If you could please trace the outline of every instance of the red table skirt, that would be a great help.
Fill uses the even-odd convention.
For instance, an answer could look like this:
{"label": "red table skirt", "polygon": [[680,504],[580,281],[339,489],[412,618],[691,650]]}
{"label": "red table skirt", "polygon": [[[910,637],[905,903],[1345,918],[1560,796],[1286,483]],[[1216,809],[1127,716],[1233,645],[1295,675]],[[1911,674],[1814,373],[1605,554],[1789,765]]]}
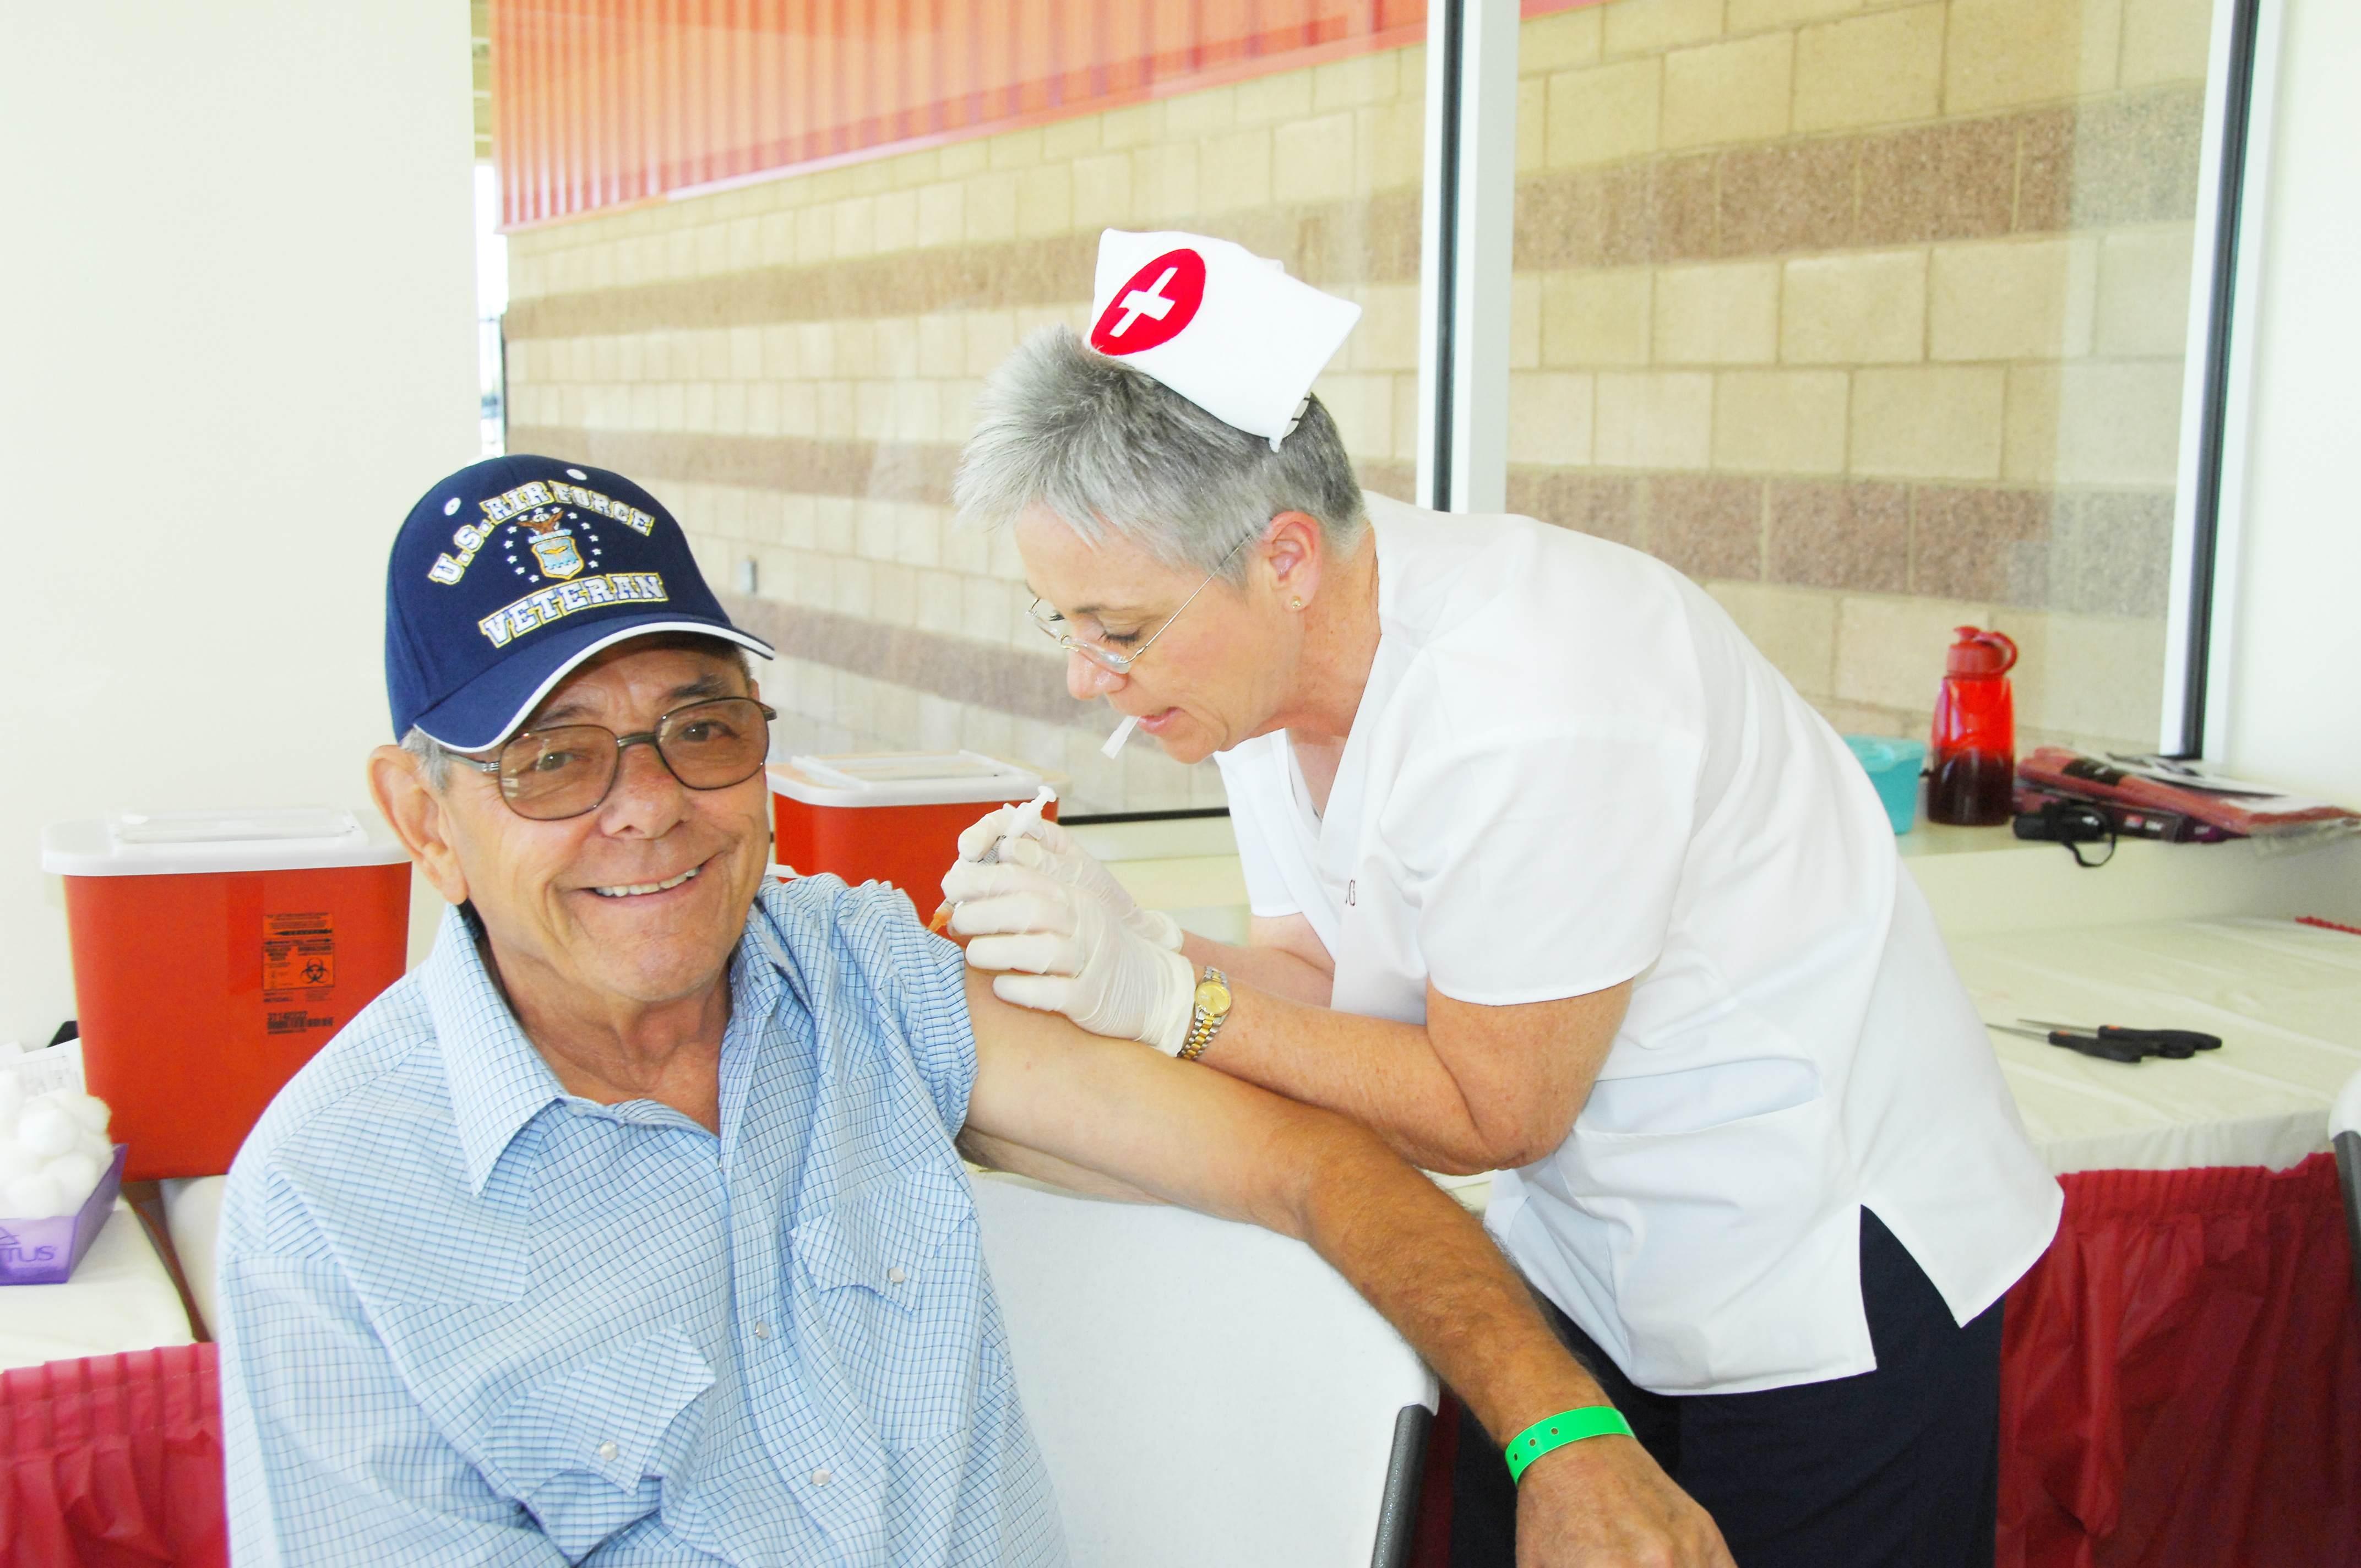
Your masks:
{"label": "red table skirt", "polygon": [[0,1374],[0,1559],[21,1568],[225,1568],[228,1559],[223,1497],[223,1456],[214,1345],[205,1343],[52,1363]]}
{"label": "red table skirt", "polygon": [[2321,1154],[2281,1174],[2241,1167],[2167,1172],[2102,1171],[2066,1176],[2064,1220],[2053,1246],[2009,1295],[2004,1320],[2000,1568],[2347,1568],[2361,1563],[2361,1328],[2333,1156]]}

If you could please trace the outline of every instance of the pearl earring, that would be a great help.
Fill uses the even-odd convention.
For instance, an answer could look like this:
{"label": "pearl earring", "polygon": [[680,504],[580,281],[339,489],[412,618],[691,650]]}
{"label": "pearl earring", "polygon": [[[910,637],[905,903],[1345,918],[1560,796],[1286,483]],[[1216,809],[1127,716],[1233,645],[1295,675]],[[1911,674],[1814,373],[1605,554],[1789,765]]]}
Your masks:
{"label": "pearl earring", "polygon": [[1290,599],[1290,609],[1299,611],[1303,608],[1304,602],[1301,597],[1295,597]]}

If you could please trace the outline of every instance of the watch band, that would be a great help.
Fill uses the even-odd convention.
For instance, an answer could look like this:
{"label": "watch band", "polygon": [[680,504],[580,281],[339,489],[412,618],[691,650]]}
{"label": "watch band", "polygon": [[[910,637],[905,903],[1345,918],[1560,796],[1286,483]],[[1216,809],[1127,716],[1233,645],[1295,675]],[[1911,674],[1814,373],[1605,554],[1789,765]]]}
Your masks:
{"label": "watch band", "polygon": [[1226,974],[1208,964],[1194,992],[1191,1026],[1177,1058],[1183,1061],[1194,1061],[1201,1058],[1228,1017],[1234,998]]}

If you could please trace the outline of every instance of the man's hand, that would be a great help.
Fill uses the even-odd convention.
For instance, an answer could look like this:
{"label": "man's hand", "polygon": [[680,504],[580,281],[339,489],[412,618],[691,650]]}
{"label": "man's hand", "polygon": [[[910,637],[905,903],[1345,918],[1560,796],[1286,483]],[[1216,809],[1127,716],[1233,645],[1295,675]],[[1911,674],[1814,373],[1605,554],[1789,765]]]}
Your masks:
{"label": "man's hand", "polygon": [[1518,1487],[1517,1568],[1735,1568],[1730,1553],[1710,1517],[1668,1477],[1636,1440],[1620,1435],[1586,1439],[1543,1455],[1528,1466]]}
{"label": "man's hand", "polygon": [[[1005,1006],[983,974],[971,969],[967,984],[978,1062],[961,1149],[1006,1169],[1064,1186],[1156,1198],[1305,1240],[1394,1325],[1490,1431],[1516,1431],[1553,1412],[1607,1402],[1602,1390],[1548,1331],[1526,1289],[1471,1216],[1361,1126],[1213,1071],[1082,1033],[1058,1015]],[[1520,1563],[1532,1568],[1731,1568],[1713,1525],[1633,1441],[1618,1437],[1587,1440],[1543,1456],[1527,1469],[1520,1502]]]}

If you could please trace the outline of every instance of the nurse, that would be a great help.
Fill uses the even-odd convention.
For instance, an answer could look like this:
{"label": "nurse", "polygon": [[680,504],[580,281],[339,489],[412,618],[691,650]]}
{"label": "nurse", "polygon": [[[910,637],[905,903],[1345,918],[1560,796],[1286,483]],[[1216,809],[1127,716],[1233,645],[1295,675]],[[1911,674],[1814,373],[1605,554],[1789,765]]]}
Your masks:
{"label": "nurse", "polygon": [[[1110,232],[1103,239],[1091,341],[1052,327],[1022,344],[990,381],[956,487],[966,517],[1013,528],[1042,629],[1068,649],[1070,688],[1136,720],[1171,758],[1221,765],[1252,905],[1247,945],[1213,943],[1143,910],[1063,831],[1004,810],[972,828],[944,886],[972,964],[997,970],[996,992],[1359,1119],[1431,1170],[1497,1175],[1487,1221],[1654,1462],[1712,1516],[1738,1564],[1990,1564],[1995,1540],[2000,1298],[2048,1245],[2061,1208],[1868,780],[1839,739],[1697,587],[1647,554],[1516,516],[1436,515],[1360,491],[1330,416],[1307,389],[1358,313],[1220,240]],[[1454,1563],[1511,1562],[1515,1495],[1500,1449],[1521,1435],[1462,1430],[1455,1486]]]}

